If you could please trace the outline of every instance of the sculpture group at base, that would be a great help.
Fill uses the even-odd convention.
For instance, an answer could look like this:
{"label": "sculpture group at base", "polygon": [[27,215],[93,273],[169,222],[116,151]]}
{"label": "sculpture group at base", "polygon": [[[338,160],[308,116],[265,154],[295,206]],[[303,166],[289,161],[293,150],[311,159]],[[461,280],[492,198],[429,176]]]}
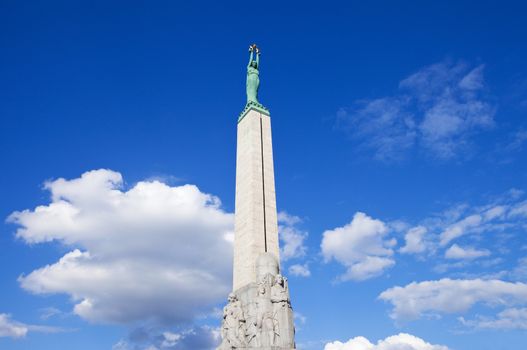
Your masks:
{"label": "sculpture group at base", "polygon": [[287,279],[279,274],[277,261],[270,253],[264,253],[258,258],[257,267],[258,282],[250,284],[237,290],[229,295],[228,304],[224,307],[222,329],[222,343],[217,350],[246,349],[295,349],[294,336],[293,315],[289,295]]}

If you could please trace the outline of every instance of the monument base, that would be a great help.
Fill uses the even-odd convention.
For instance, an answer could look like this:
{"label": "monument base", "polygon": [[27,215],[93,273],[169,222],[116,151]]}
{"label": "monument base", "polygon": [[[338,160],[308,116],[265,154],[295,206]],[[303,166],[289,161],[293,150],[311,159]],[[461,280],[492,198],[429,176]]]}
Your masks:
{"label": "monument base", "polygon": [[[260,347],[256,349],[260,350],[297,350],[294,348],[283,348],[279,346],[269,346],[264,348]],[[255,350],[255,348],[234,348],[237,350]]]}
{"label": "monument base", "polygon": [[294,337],[295,331],[293,321],[293,314],[290,302],[287,280],[279,274],[278,263],[272,254],[264,253],[258,259],[257,264],[258,282],[249,284],[235,291],[229,295],[229,302],[224,309],[222,328],[222,337],[223,341],[218,350],[246,349],[273,350],[290,350],[295,349]]}

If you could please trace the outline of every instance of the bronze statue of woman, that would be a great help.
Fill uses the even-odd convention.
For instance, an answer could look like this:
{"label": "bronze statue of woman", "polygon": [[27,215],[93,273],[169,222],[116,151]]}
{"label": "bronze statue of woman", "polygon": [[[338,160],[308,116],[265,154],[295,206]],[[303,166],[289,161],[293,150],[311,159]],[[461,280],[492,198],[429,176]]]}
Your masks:
{"label": "bronze statue of woman", "polygon": [[[249,47],[250,56],[249,61],[247,68],[246,93],[247,91],[247,104],[253,102],[259,105],[257,97],[259,85],[259,63],[260,51],[256,44],[254,44]],[[256,53],[256,60],[253,60],[255,51]]]}

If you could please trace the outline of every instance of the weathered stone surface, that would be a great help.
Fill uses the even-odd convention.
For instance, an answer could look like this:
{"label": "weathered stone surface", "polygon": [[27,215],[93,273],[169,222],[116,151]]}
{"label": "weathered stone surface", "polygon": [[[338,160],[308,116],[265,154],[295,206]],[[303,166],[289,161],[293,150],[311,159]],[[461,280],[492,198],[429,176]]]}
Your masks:
{"label": "weathered stone surface", "polygon": [[235,227],[233,289],[234,291],[250,283],[256,282],[255,263],[258,256],[266,251],[274,255],[279,260],[278,232],[272,144],[270,117],[255,110],[250,110],[247,114],[238,124],[238,135],[236,169]]}
{"label": "weathered stone surface", "polygon": [[295,348],[294,335],[293,314],[290,301],[287,279],[280,275],[278,263],[271,253],[261,253],[256,263],[256,273],[259,281],[250,283],[232,293],[229,297],[229,302],[224,310],[222,329],[223,341],[218,350],[232,349],[274,349],[278,350]]}

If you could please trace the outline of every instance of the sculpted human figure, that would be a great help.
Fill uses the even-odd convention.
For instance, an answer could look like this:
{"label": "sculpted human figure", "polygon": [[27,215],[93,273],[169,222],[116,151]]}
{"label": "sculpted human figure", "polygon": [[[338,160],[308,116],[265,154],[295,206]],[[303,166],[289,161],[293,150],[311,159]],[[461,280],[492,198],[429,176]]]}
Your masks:
{"label": "sculpted human figure", "polygon": [[258,288],[257,307],[257,327],[259,334],[258,338],[259,338],[261,346],[276,346],[279,335],[279,329],[277,320],[274,313],[270,295],[269,282],[271,282],[272,276],[268,274],[260,283]]}
{"label": "sculpted human figure", "polygon": [[228,299],[229,303],[225,306],[223,314],[222,335],[223,341],[221,347],[223,349],[235,349],[245,345],[245,320],[240,302],[235,294],[231,293]]}
{"label": "sculpted human figure", "polygon": [[271,302],[276,306],[281,308],[290,307],[289,292],[288,293],[287,281],[282,275],[278,274],[275,278],[275,280],[271,288]]}
{"label": "sculpted human figure", "polygon": [[258,347],[260,346],[260,342],[258,336],[259,334],[258,323],[256,318],[251,318],[247,323],[246,340],[248,347]]}
{"label": "sculpted human figure", "polygon": [[[259,86],[259,67],[260,51],[258,47],[254,44],[249,47],[250,56],[249,61],[247,68],[246,93],[247,91],[247,103],[253,102],[259,104],[257,97]],[[254,53],[256,53],[256,60],[254,60]]]}

